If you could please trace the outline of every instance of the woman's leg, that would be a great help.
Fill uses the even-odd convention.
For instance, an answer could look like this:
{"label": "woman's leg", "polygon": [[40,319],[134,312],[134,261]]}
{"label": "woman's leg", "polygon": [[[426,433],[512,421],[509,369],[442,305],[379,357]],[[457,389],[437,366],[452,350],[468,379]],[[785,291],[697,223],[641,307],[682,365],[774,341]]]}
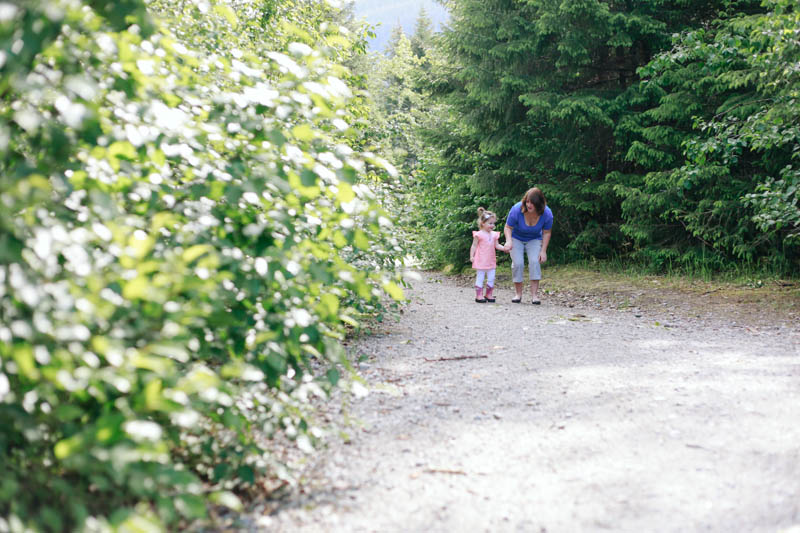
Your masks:
{"label": "woman's leg", "polygon": [[538,294],[539,286],[539,280],[532,280],[530,282],[530,286],[531,300],[534,304],[539,302]]}
{"label": "woman's leg", "polygon": [[514,282],[515,292],[514,300],[518,300],[521,299],[523,287],[524,261],[525,247],[525,243],[524,242],[512,238],[512,248],[510,252],[512,263],[512,281]]}
{"label": "woman's leg", "polygon": [[522,282],[516,283],[515,281],[514,285],[515,289],[515,295],[514,299],[516,300],[520,300],[522,296],[523,284]]}
{"label": "woman's leg", "polygon": [[539,302],[538,293],[541,276],[541,267],[539,261],[539,256],[541,249],[542,241],[534,239],[526,243],[526,252],[528,256],[529,266],[530,290],[531,298],[532,302],[537,303]]}

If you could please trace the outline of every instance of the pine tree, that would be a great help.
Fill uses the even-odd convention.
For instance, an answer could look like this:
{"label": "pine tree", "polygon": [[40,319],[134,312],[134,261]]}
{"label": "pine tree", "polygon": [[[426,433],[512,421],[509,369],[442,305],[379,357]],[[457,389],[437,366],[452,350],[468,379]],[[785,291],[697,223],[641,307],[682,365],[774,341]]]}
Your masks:
{"label": "pine tree", "polygon": [[416,20],[414,32],[410,40],[412,50],[416,57],[420,58],[424,57],[432,45],[434,33],[432,21],[424,7],[422,5]]}
{"label": "pine tree", "polygon": [[[652,104],[651,98],[640,90],[638,69],[657,54],[670,49],[672,34],[701,27],[727,11],[757,8],[758,2],[688,0],[680,2],[653,0],[634,2],[579,0],[564,2],[497,0],[454,0],[448,3],[451,19],[441,38],[448,61],[442,73],[432,73],[430,79],[444,92],[456,129],[431,135],[442,155],[438,169],[464,182],[468,192],[461,200],[464,207],[431,218],[468,217],[477,202],[504,214],[529,186],[542,186],[556,215],[553,249],[566,257],[609,257],[627,249],[633,238],[623,230],[622,187],[638,187],[651,169],[644,166],[630,150],[641,129],[632,118]],[[458,261],[460,250],[444,261]]]}
{"label": "pine tree", "polygon": [[404,31],[399,21],[398,21],[392,29],[389,40],[387,43],[385,50],[385,54],[389,57],[393,57],[401,39],[405,37]]}
{"label": "pine tree", "polygon": [[798,26],[798,13],[780,8],[790,4],[784,0],[767,4],[771,11],[718,20],[707,28],[683,34],[672,49],[656,57],[641,71],[645,78],[639,94],[652,100],[653,106],[629,120],[629,130],[632,134],[628,157],[648,171],[643,178],[614,176],[623,200],[624,231],[634,239],[641,255],[649,261],[673,261],[689,265],[698,263],[698,255],[771,263],[777,270],[797,269],[800,216],[796,193],[800,180],[800,169],[795,159],[798,147],[797,70],[791,66],[800,60],[800,46],[795,39],[786,37]]}

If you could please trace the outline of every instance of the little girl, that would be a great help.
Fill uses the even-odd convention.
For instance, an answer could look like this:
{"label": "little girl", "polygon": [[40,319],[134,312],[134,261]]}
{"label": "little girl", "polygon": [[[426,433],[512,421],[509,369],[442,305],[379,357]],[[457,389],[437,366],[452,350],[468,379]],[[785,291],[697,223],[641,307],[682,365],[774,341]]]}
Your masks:
{"label": "little girl", "polygon": [[[476,294],[475,301],[479,303],[496,301],[493,292],[496,268],[496,259],[495,250],[506,250],[499,243],[500,232],[494,231],[497,215],[480,207],[477,209],[478,217],[479,231],[473,231],[473,240],[470,250],[470,259],[473,268],[477,270],[477,275],[475,284]],[[483,287],[484,277],[486,277],[487,285],[485,299],[483,295]]]}

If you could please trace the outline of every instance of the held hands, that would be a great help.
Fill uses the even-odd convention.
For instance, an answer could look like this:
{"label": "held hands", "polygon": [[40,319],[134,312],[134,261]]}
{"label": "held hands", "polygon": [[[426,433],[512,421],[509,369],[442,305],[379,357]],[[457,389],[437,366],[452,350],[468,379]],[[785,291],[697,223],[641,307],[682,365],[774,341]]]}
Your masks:
{"label": "held hands", "polygon": [[503,251],[509,254],[512,248],[512,243],[508,243],[503,247]]}
{"label": "held hands", "polygon": [[539,263],[542,264],[546,262],[547,260],[547,255],[546,251],[541,251],[539,255]]}

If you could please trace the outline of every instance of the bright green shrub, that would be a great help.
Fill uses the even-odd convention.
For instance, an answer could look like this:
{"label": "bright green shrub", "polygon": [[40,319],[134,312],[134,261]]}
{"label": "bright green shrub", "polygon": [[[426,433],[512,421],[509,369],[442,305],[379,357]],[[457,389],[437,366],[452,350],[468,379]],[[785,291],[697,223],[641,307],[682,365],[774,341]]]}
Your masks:
{"label": "bright green shrub", "polygon": [[0,372],[0,529],[49,531],[163,528],[206,517],[208,504],[240,506],[236,491],[265,476],[288,476],[270,449],[270,436],[280,433],[308,451],[321,432],[311,417],[310,401],[346,375],[348,364],[340,344],[346,324],[377,308],[382,293],[402,297],[396,270],[402,249],[387,232],[392,223],[364,179],[378,179],[382,160],[348,146],[353,102],[341,62],[357,44],[332,21],[336,13],[316,2],[267,3],[168,2],[49,1],[4,6],[0,23],[2,91],[0,106]]}

